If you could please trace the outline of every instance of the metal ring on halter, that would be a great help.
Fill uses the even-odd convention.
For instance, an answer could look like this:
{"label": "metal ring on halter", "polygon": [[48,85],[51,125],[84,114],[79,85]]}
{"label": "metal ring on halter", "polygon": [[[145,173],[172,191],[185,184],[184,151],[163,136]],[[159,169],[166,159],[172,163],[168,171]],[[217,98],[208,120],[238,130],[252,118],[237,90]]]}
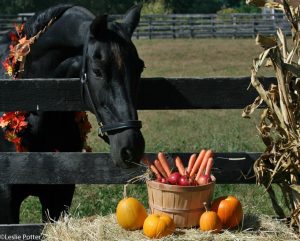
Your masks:
{"label": "metal ring on halter", "polygon": [[125,121],[111,124],[103,125],[99,125],[99,129],[98,134],[100,136],[102,136],[110,132],[121,130],[130,129],[138,129],[142,128],[142,122],[138,120],[128,120],[130,121]]}

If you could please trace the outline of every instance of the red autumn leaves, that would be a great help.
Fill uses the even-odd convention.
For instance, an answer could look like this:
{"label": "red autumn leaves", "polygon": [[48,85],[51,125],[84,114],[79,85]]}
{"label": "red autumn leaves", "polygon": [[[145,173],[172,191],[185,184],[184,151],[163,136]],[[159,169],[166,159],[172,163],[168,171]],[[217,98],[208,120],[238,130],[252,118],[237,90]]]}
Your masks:
{"label": "red autumn leaves", "polygon": [[17,151],[21,151],[21,139],[18,135],[21,131],[27,128],[28,124],[27,120],[26,122],[26,117],[27,113],[25,112],[18,111],[14,112],[7,112],[3,114],[0,118],[0,127],[2,128],[6,128],[5,133],[5,137],[8,141],[12,142],[16,145]]}
{"label": "red autumn leaves", "polygon": [[[20,48],[20,46],[29,46],[27,43],[24,45],[24,41],[27,41],[25,36],[23,36],[24,24],[17,25],[16,23],[15,28],[15,32],[10,32],[9,35],[11,42],[10,47],[9,45],[10,50],[9,55],[2,64],[5,69],[7,74],[11,77],[16,78],[17,74],[18,74],[18,70],[16,70],[16,65],[19,60],[20,62],[20,57],[22,57],[29,53],[28,51],[23,52],[25,51],[24,50],[29,48],[25,47],[27,48]],[[26,53],[26,54],[23,53],[27,52]]]}
{"label": "red autumn leaves", "polygon": [[[27,150],[22,146],[22,138],[19,134],[28,127],[28,123],[25,118],[29,115],[29,112],[16,111],[14,112],[7,112],[3,114],[0,118],[0,128],[5,128],[4,132],[5,134],[5,139],[15,144],[17,152],[22,152]],[[75,121],[79,128],[81,138],[83,142],[83,151],[87,152],[91,152],[91,147],[87,143],[87,136],[91,129],[91,125],[88,119],[86,112],[75,112]],[[58,149],[53,151],[59,151]]]}

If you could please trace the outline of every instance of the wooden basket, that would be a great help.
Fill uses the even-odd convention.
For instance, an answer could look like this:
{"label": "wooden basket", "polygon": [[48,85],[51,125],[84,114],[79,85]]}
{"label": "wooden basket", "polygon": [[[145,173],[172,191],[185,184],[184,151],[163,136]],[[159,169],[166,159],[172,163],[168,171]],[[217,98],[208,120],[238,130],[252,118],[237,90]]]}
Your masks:
{"label": "wooden basket", "polygon": [[205,209],[203,203],[205,202],[209,204],[212,198],[215,184],[215,179],[212,175],[212,182],[206,185],[196,186],[182,186],[165,184],[154,181],[147,181],[148,197],[150,209],[152,214],[157,213],[164,213],[170,216],[174,220],[176,227],[183,228],[188,228],[192,227],[199,226],[199,220],[201,215]]}

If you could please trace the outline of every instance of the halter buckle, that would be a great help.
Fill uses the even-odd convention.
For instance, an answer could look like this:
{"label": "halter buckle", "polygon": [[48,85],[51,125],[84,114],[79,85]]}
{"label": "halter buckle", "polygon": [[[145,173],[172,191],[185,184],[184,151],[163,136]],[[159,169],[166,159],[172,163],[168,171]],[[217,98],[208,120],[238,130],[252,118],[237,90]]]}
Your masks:
{"label": "halter buckle", "polygon": [[105,133],[102,132],[103,123],[101,122],[99,122],[98,125],[99,126],[98,129],[98,136],[101,137],[105,136]]}

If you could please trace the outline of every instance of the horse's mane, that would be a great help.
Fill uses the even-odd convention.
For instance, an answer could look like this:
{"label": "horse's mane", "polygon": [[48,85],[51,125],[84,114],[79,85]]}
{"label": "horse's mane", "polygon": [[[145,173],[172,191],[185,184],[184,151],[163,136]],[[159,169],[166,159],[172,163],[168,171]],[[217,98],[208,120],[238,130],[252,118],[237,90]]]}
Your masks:
{"label": "horse's mane", "polygon": [[25,33],[27,38],[29,38],[35,35],[48,24],[50,20],[54,18],[58,18],[67,10],[72,7],[74,6],[70,4],[60,4],[38,13],[33,16],[26,22],[25,27]]}

